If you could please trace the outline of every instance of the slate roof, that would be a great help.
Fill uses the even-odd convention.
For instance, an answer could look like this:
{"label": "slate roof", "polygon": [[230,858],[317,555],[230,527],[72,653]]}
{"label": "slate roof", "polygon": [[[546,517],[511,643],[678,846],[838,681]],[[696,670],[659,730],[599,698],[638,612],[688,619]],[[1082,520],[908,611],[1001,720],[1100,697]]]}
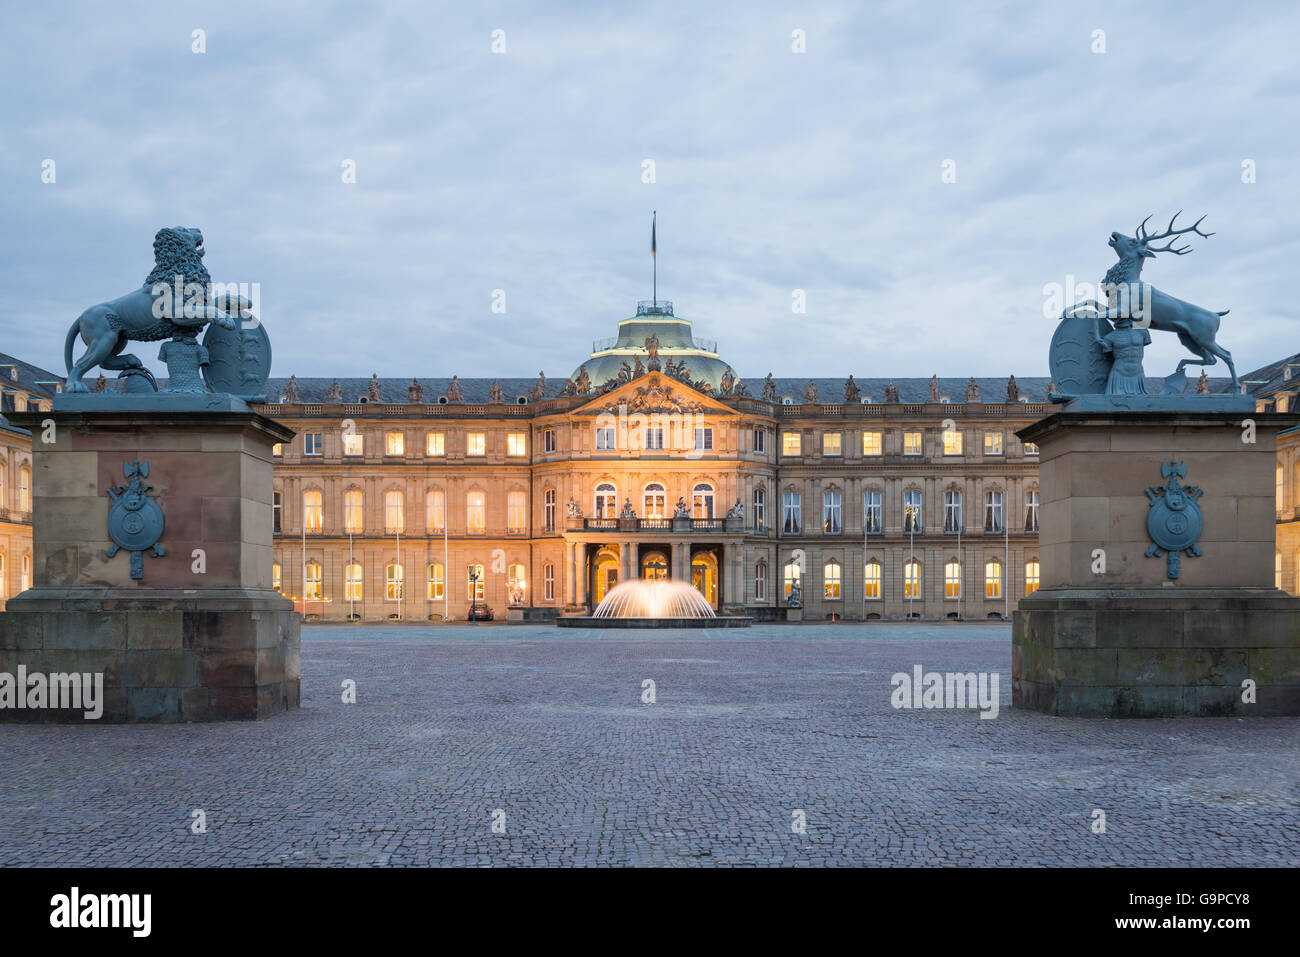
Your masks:
{"label": "slate roof", "polygon": [[[1300,388],[1300,354],[1295,354],[1246,373],[1240,376],[1241,381],[1247,384],[1248,393],[1260,398],[1265,398],[1281,391]],[[1291,379],[1286,379],[1286,370],[1288,366],[1292,368]]]}

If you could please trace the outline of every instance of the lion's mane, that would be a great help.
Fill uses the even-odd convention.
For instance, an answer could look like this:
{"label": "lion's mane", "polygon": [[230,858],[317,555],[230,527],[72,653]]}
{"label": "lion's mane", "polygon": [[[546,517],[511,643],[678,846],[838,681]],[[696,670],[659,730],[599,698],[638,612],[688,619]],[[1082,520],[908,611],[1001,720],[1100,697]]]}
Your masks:
{"label": "lion's mane", "polygon": [[173,284],[177,275],[181,275],[183,283],[199,282],[207,286],[210,282],[210,275],[198,254],[194,244],[193,231],[178,227],[165,227],[156,233],[153,244],[155,259],[155,266],[144,282],[145,287],[151,287],[156,283]]}

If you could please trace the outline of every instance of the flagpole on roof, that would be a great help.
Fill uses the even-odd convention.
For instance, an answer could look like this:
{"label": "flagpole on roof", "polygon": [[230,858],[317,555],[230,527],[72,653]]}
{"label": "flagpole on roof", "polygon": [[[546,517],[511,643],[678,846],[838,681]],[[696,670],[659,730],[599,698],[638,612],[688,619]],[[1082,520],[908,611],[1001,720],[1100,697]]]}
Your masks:
{"label": "flagpole on roof", "polygon": [[657,270],[656,239],[657,211],[652,211],[652,239],[651,243],[652,265],[652,304],[657,307]]}

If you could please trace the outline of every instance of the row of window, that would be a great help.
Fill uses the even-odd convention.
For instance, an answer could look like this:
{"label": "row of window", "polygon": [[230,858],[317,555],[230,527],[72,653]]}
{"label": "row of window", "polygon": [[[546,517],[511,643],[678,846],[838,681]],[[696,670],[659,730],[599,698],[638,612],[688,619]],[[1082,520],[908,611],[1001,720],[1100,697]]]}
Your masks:
{"label": "row of window", "polygon": [[[384,455],[397,457],[405,456],[406,433],[399,431],[384,432]],[[343,456],[364,456],[364,435],[354,431],[344,431],[342,435]],[[512,457],[522,457],[527,455],[527,432],[511,432],[506,435],[506,455]],[[439,457],[446,455],[445,432],[427,432],[425,438],[425,456]],[[323,432],[303,432],[303,456],[320,456],[324,455]],[[486,432],[471,432],[466,434],[466,456],[485,456],[487,444]],[[277,443],[273,449],[274,454],[281,455],[283,451],[282,444]]]}
{"label": "row of window", "polygon": [[[323,567],[319,561],[311,560],[303,568],[304,593],[301,597],[308,601],[323,601],[326,597],[324,590]],[[384,598],[388,601],[403,601],[406,595],[404,566],[400,563],[392,562],[385,565],[384,582]],[[344,566],[344,586],[343,601],[364,601],[364,574],[362,564],[352,561]],[[425,601],[446,601],[445,570],[443,564],[435,562],[427,565],[425,571]],[[466,567],[466,597],[480,602],[485,599],[485,573],[483,564],[475,563]],[[526,592],[526,573],[523,564],[512,564],[507,567],[507,593],[522,598]],[[542,569],[542,601],[555,600],[555,565],[547,562]],[[279,562],[272,565],[273,588],[282,592],[282,567]]]}
{"label": "row of window", "polygon": [[[964,455],[964,433],[954,429],[947,429],[942,432],[943,440],[943,454],[948,455]],[[884,433],[880,431],[863,431],[862,436],[862,455],[867,456],[882,456]],[[1003,432],[998,431],[984,431],[983,436],[983,454],[990,456],[1005,455]],[[903,455],[923,455],[923,432],[919,430],[905,430],[902,434]],[[802,433],[798,431],[783,431],[782,436],[782,456],[802,456]],[[827,432],[822,434],[822,456],[834,457],[842,455],[842,432]],[[766,434],[764,430],[756,429],[753,434],[755,452],[766,451]],[[1032,443],[1025,443],[1025,454],[1038,455],[1038,447]]]}
{"label": "row of window", "polygon": [[[906,490],[903,502],[903,530],[905,534],[922,534],[924,529],[923,498],[921,490]],[[822,528],[824,534],[841,534],[843,529],[842,497],[839,491],[831,490],[823,493]],[[799,491],[785,491],[782,497],[782,531],[786,534],[802,534],[802,497]],[[1001,533],[1005,531],[1003,491],[991,490],[984,494],[984,532]],[[963,529],[963,493],[959,490],[944,491],[943,529],[945,533],[956,534]],[[866,534],[883,534],[881,491],[866,491],[863,502],[864,525]],[[1024,530],[1031,533],[1039,531],[1039,494],[1037,490],[1028,490],[1025,496]],[[765,520],[766,491],[760,488],[754,490],[753,503],[756,529],[763,529]]]}
{"label": "row of window", "polygon": [[[390,490],[384,493],[384,531],[388,534],[407,532],[405,493],[400,490]],[[427,534],[442,533],[446,527],[446,497],[443,489],[431,489],[426,492],[424,528]],[[362,534],[364,530],[364,498],[362,490],[353,488],[344,493],[343,532],[349,534]],[[318,535],[324,531],[323,493],[317,490],[306,490],[303,494],[303,516],[305,532]],[[474,490],[466,493],[466,533],[483,535],[486,531],[486,492]],[[524,491],[512,491],[507,494],[507,531],[513,535],[527,532],[527,497]],[[273,493],[273,532],[282,533],[282,493],[277,491]],[[546,490],[544,508],[548,529],[553,529],[556,503],[554,490]]]}
{"label": "row of window", "polygon": [[[19,512],[32,512],[32,488],[31,471],[29,467],[24,466],[19,469],[18,508]],[[4,506],[7,501],[5,476],[7,471],[0,462],[0,507]]]}
{"label": "row of window", "polygon": [[[822,571],[822,596],[824,600],[841,600],[842,566],[837,560],[831,559],[824,564]],[[1001,561],[993,559],[984,564],[984,598],[989,599],[1003,598],[1003,570]],[[878,562],[872,561],[864,565],[864,595],[867,600],[882,600],[883,566]],[[918,599],[922,597],[922,579],[920,562],[912,560],[903,564],[904,599]],[[962,568],[958,561],[950,561],[944,564],[944,599],[955,600],[962,599]],[[797,563],[792,562],[785,565],[783,579],[783,596],[788,599],[794,587],[798,584],[802,588],[802,567]],[[767,600],[767,563],[761,559],[755,566],[754,592],[756,601]],[[1040,564],[1036,559],[1025,564],[1025,594],[1030,595],[1038,589],[1040,581]]]}
{"label": "row of window", "polygon": [[[20,568],[21,572],[19,593],[30,588],[32,584],[32,555],[22,555]],[[4,553],[0,553],[0,600],[7,600],[7,568],[6,557]]]}

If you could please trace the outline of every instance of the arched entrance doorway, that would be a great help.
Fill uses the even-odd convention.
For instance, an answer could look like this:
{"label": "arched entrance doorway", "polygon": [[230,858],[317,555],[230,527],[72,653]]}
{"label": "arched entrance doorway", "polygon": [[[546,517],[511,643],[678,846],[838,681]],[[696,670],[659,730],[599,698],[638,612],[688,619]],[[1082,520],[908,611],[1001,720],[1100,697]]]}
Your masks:
{"label": "arched entrance doorway", "polygon": [[593,579],[591,596],[593,605],[598,605],[608,591],[618,583],[620,566],[619,555],[617,549],[611,546],[602,546],[596,553],[592,561]]}
{"label": "arched entrance doorway", "polygon": [[712,549],[695,551],[691,560],[691,585],[701,593],[716,611],[719,606],[718,581],[719,561],[717,552]]}
{"label": "arched entrance doorway", "polygon": [[652,549],[643,553],[640,558],[641,578],[649,580],[666,580],[669,576],[669,565],[668,556],[662,551]]}

